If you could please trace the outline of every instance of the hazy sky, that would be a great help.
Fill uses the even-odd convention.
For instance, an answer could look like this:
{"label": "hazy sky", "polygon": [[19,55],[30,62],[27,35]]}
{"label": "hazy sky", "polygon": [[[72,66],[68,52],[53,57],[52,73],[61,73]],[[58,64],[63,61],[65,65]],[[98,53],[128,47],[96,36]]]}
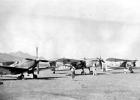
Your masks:
{"label": "hazy sky", "polygon": [[39,56],[44,56],[47,60],[47,58],[66,57],[78,58],[85,57],[96,57],[100,56],[107,57],[135,58],[140,58],[140,1],[138,0],[0,0],[0,52],[10,52],[21,51],[26,52],[30,54],[35,55],[35,47],[38,46],[39,48]]}

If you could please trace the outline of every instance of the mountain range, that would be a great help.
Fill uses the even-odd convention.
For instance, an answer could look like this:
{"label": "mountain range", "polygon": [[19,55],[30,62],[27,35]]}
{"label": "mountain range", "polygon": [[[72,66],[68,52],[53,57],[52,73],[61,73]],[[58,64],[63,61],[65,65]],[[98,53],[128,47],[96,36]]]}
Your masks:
{"label": "mountain range", "polygon": [[32,59],[36,57],[31,55],[30,54],[19,51],[18,52],[4,53],[0,53],[0,62],[13,61],[20,61],[24,59],[25,58],[32,58]]}

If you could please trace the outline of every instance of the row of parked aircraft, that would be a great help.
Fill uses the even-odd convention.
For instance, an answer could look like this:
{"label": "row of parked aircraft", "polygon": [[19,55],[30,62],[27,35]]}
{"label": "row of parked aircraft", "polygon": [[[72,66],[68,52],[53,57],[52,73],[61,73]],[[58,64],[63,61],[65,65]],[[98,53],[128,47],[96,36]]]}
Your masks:
{"label": "row of parked aircraft", "polygon": [[[43,60],[38,58],[38,48],[36,48],[36,59],[24,58],[28,61],[25,62],[25,64],[20,64],[16,62],[17,63],[9,63],[9,65],[3,64],[5,65],[0,65],[0,73],[1,75],[5,74],[20,75],[16,78],[19,79],[23,79],[24,77],[24,73],[31,74],[32,74],[34,79],[38,78],[38,76],[36,75],[40,73],[39,72],[40,70],[45,69],[52,69],[54,74],[55,74],[55,71],[57,67],[57,62],[60,62],[64,65],[62,66],[66,66],[70,69],[73,65],[75,68],[76,69],[82,69],[81,74],[85,74],[85,73],[84,69],[88,69],[90,74],[91,71],[92,73],[91,68],[96,67],[100,67],[101,69],[105,68],[106,70],[109,69],[128,69],[126,65],[127,64],[128,64],[134,68],[135,68],[137,60],[120,59],[114,58],[109,58],[105,60],[107,61],[104,61],[101,57],[99,58],[90,58],[76,59],[62,58],[54,60]],[[45,62],[49,63],[50,66],[49,66],[45,68],[39,68],[39,62]],[[119,64],[117,65],[108,64],[105,62],[114,62],[112,63],[116,62]],[[132,69],[129,69],[130,72],[133,72]],[[34,73],[36,72],[34,71],[37,71],[37,74]],[[7,62],[2,62],[5,63]],[[28,64],[28,68],[27,66]]]}

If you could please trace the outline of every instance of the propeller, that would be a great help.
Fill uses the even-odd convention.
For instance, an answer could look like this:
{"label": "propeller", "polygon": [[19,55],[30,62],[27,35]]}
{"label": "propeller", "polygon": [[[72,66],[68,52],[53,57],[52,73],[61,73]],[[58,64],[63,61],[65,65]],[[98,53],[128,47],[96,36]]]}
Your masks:
{"label": "propeller", "polygon": [[[37,74],[39,74],[39,62],[50,62],[47,60],[40,60],[38,57],[38,47],[36,47],[36,59],[26,58],[25,59],[29,61],[35,61],[33,62],[37,64],[34,66],[35,69],[36,66]],[[33,66],[29,67],[28,69],[32,68],[34,67]]]}
{"label": "propeller", "polygon": [[50,62],[47,60],[40,60],[28,58],[24,58],[27,60],[32,61],[36,61],[34,60],[41,62]]}
{"label": "propeller", "polygon": [[36,68],[37,66],[37,73],[38,75],[40,70],[39,69],[39,62],[50,62],[47,60],[40,60],[38,56],[38,47],[36,47],[36,61],[38,62]]}
{"label": "propeller", "polygon": [[[36,47],[36,60],[39,60],[38,55],[38,47]],[[37,74],[39,74],[39,61],[37,64]]]}
{"label": "propeller", "polygon": [[98,61],[100,61],[104,63],[104,61],[101,56],[98,58],[97,57]]}

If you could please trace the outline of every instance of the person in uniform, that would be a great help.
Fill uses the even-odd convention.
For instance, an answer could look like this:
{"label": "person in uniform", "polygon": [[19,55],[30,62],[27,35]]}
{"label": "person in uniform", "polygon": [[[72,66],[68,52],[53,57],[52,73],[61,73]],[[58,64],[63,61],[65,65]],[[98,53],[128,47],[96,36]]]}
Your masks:
{"label": "person in uniform", "polygon": [[97,71],[96,67],[97,69],[96,62],[92,68],[93,72],[93,76],[97,75],[96,69]]}
{"label": "person in uniform", "polygon": [[132,63],[128,63],[127,67],[128,65],[128,71],[129,69],[130,73],[134,73]]}
{"label": "person in uniform", "polygon": [[75,77],[75,67],[73,65],[71,69],[71,74],[73,80]]}

